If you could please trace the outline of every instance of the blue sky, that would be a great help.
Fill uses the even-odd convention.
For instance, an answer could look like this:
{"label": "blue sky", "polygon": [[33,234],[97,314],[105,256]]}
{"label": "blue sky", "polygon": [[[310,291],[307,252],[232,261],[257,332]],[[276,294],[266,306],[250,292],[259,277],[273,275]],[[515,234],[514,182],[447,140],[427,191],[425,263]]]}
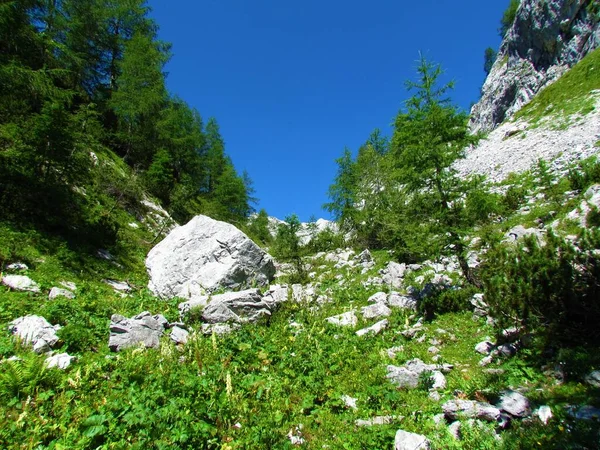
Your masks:
{"label": "blue sky", "polygon": [[405,79],[414,79],[419,51],[444,68],[446,77],[457,82],[451,98],[465,110],[477,99],[484,79],[483,54],[486,46],[497,48],[500,42],[497,32],[501,15],[510,0],[423,0],[411,2],[394,0],[303,0],[149,0],[153,16],[160,27],[159,38],[173,44],[173,57],[166,67],[169,90],[197,109],[206,120],[213,115],[220,124],[227,150],[239,172],[246,169],[253,180],[259,207],[280,219],[295,212],[305,222],[311,217],[329,217],[320,207],[328,201],[327,190],[337,173],[335,161],[347,145],[354,153],[376,127],[389,136],[392,122],[408,95],[404,86]]}

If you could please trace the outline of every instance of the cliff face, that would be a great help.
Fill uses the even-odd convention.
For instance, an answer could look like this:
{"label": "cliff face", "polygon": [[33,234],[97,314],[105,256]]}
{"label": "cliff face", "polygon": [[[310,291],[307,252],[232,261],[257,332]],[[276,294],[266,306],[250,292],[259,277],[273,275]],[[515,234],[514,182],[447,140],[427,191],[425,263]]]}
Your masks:
{"label": "cliff face", "polygon": [[470,128],[474,132],[492,130],[528,102],[544,87],[554,81],[591,51],[600,45],[600,28],[597,17],[588,10],[589,5],[598,0],[522,0],[514,22],[502,41],[496,61],[482,89],[482,98],[471,110]]}

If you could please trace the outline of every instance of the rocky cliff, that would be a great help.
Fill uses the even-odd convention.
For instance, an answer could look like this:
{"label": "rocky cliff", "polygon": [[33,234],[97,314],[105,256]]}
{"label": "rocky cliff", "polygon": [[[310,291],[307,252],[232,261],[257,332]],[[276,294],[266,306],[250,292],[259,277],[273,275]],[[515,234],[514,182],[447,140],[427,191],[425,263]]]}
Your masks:
{"label": "rocky cliff", "polygon": [[496,61],[482,89],[482,98],[471,110],[470,128],[474,132],[492,130],[528,102],[544,87],[555,81],[564,73],[600,44],[600,30],[597,14],[592,6],[597,4],[597,0],[522,0],[514,22],[502,41]]}

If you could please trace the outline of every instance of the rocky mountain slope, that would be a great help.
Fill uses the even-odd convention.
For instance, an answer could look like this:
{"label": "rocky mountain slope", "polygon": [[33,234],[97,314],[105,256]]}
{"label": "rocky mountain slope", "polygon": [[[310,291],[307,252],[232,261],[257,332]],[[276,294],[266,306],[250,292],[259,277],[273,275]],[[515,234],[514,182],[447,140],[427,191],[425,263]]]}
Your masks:
{"label": "rocky mountain slope", "polygon": [[471,109],[470,127],[472,131],[491,131],[506,119],[511,117],[543,88],[556,80],[590,52],[600,45],[600,29],[594,0],[576,0],[572,1],[556,0],[522,0],[513,24],[502,41],[496,60],[483,86],[481,100]]}

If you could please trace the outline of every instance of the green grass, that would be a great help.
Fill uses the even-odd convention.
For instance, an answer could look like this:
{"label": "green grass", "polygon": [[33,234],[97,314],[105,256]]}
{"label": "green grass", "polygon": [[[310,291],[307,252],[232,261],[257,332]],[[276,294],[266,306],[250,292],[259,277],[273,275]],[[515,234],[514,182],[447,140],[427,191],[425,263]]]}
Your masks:
{"label": "green grass", "polygon": [[568,118],[576,114],[585,115],[594,110],[595,99],[591,92],[600,88],[600,49],[595,49],[560,78],[537,94],[534,99],[515,114],[515,119],[521,118],[534,125],[543,120],[548,120],[551,116],[565,119],[562,126],[568,126]]}

